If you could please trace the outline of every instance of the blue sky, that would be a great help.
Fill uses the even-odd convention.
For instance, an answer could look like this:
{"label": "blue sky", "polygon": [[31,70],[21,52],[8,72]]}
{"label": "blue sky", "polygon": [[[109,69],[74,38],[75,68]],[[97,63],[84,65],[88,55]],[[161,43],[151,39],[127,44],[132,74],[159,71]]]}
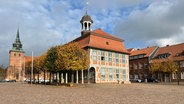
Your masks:
{"label": "blue sky", "polygon": [[[9,51],[12,47],[12,43],[14,42],[18,26],[20,31],[20,36],[26,55],[31,55],[31,51],[34,51],[35,55],[39,55],[44,52],[52,46],[65,43],[74,39],[75,38],[80,36],[81,29],[80,18],[85,14],[86,6],[86,0],[0,0],[0,61],[0,65],[4,64],[6,66],[8,65]],[[94,22],[93,25],[93,29],[101,28],[105,31],[126,41],[124,43],[127,48],[142,48],[155,45],[162,46],[169,44],[175,44],[184,42],[184,12],[183,14],[184,6],[184,0],[112,0],[88,0],[89,3],[88,8],[88,13],[92,18]]]}

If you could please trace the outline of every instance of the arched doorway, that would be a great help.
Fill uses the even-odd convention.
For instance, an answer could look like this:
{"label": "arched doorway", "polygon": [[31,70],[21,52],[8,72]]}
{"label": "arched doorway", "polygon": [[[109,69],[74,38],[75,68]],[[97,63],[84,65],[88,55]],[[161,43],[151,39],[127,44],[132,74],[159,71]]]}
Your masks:
{"label": "arched doorway", "polygon": [[89,69],[89,79],[90,83],[95,83],[95,69],[96,68],[92,67]]}

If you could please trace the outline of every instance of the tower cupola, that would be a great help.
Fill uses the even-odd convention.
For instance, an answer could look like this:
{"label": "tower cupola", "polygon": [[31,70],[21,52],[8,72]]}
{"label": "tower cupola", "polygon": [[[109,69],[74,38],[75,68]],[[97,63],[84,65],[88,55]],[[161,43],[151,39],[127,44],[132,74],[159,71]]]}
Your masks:
{"label": "tower cupola", "polygon": [[[93,23],[93,21],[90,16],[88,15],[88,13],[87,13],[87,5],[86,5],[86,12],[85,15],[82,18],[80,22],[82,26],[81,34],[84,35],[84,33],[88,33],[92,31],[92,23]],[[87,3],[88,4],[88,3]]]}

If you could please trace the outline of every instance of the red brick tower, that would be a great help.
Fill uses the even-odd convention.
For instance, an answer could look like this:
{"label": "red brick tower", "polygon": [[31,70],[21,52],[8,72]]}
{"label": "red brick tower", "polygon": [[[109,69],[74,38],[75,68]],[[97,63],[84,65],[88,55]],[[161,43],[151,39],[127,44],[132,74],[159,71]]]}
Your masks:
{"label": "red brick tower", "polygon": [[19,30],[18,28],[16,38],[14,44],[13,42],[13,46],[12,48],[9,52],[9,65],[7,73],[7,79],[14,79],[19,81],[23,80],[24,73],[22,69],[23,69],[24,56],[24,52],[22,48],[22,46],[19,35]]}

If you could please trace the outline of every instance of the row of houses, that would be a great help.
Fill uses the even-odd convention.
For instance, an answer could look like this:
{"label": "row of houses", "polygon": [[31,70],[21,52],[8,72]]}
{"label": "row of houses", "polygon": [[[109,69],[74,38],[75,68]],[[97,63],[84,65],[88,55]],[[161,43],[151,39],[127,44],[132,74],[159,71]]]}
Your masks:
{"label": "row of houses", "polygon": [[[148,77],[154,77],[164,82],[177,81],[184,81],[184,43],[180,43],[182,44],[169,45],[162,47],[154,46],[136,50],[132,48],[127,50],[130,52],[129,62],[130,72],[130,78],[133,79],[135,78],[140,79],[144,79]],[[178,67],[177,71],[172,73],[165,72],[161,71],[164,69],[160,69],[160,73],[153,73],[150,66],[156,62],[163,63],[168,61],[171,60],[176,63],[177,63]]]}

